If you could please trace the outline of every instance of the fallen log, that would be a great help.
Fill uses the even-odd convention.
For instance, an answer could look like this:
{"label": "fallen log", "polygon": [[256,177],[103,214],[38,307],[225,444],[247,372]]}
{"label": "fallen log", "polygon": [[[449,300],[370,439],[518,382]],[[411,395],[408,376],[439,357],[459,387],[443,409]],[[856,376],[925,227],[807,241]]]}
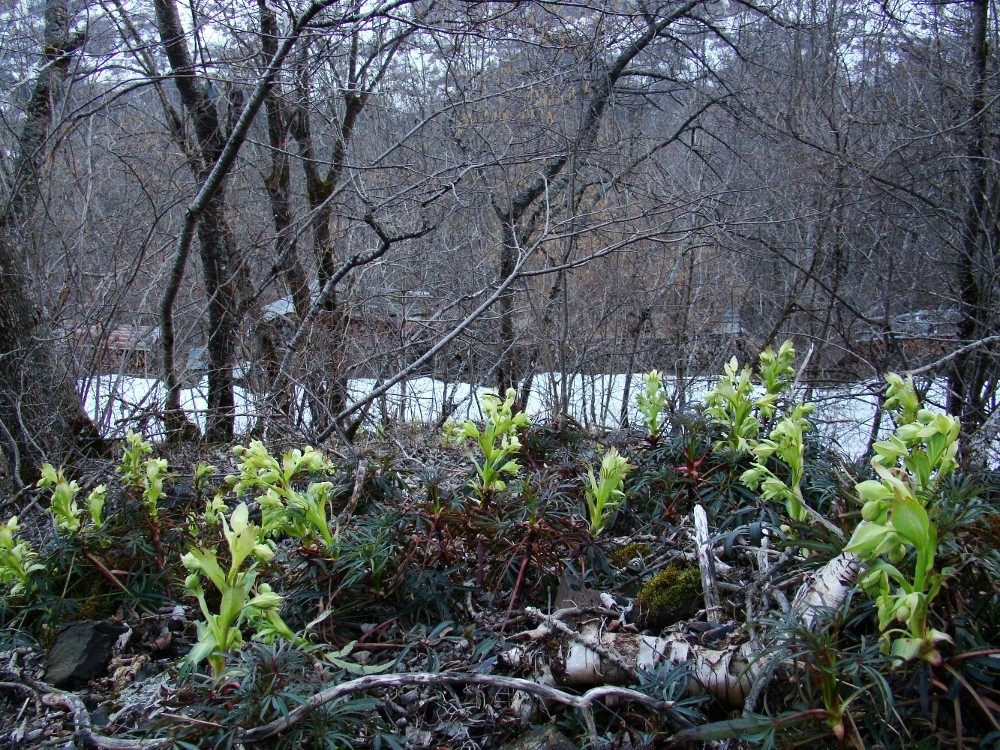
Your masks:
{"label": "fallen log", "polygon": [[[665,663],[688,666],[690,670],[687,688],[690,695],[708,694],[731,707],[742,707],[756,684],[770,675],[761,656],[781,647],[776,632],[764,633],[738,643],[720,644],[706,639],[706,632],[690,633],[684,628],[661,637],[620,630],[612,631],[603,617],[596,617],[582,623],[572,637],[567,637],[568,626],[562,621],[568,614],[579,614],[581,610],[562,610],[550,616],[530,607],[524,611],[540,623],[538,627],[519,635],[529,640],[548,643],[554,636],[559,646],[546,651],[546,672],[557,685],[585,688],[594,686],[633,683],[639,672],[655,670]],[[790,622],[812,629],[821,621],[823,613],[839,608],[847,598],[860,572],[861,564],[856,555],[842,552],[802,584],[793,601],[788,616]],[[534,667],[534,655],[521,646],[504,654],[503,664],[511,668]],[[732,625],[719,629],[725,639],[752,629]]]}

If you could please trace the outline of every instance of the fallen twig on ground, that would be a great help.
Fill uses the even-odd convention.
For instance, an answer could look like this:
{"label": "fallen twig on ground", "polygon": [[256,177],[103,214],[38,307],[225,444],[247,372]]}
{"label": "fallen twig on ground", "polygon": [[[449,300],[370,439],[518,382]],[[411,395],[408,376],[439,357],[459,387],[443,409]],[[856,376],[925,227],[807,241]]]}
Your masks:
{"label": "fallen twig on ground", "polygon": [[284,716],[260,727],[244,730],[238,734],[238,741],[247,744],[257,743],[281,733],[291,727],[317,708],[346,695],[375,689],[394,688],[413,685],[439,686],[448,685],[479,685],[520,691],[579,710],[587,727],[593,748],[598,746],[597,728],[590,708],[596,703],[610,698],[623,699],[639,703],[653,710],[671,709],[672,703],[659,700],[632,689],[606,685],[594,688],[581,695],[573,695],[557,688],[521,678],[485,674],[449,672],[425,673],[401,673],[363,676],[320,691]]}
{"label": "fallen twig on ground", "polygon": [[40,683],[33,680],[27,680],[25,685],[17,686],[41,696],[40,701],[46,706],[66,709],[72,717],[74,728],[74,738],[81,746],[95,748],[102,750],[155,750],[168,745],[170,741],[166,739],[124,739],[106,736],[93,731],[90,715],[82,699],[74,693],[54,689],[44,683]]}

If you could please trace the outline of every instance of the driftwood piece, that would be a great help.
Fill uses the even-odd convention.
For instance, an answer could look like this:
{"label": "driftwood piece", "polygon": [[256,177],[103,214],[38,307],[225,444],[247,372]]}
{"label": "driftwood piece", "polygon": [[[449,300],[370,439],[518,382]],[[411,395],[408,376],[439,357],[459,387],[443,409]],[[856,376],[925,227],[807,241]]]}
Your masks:
{"label": "driftwood piece", "polygon": [[812,628],[825,611],[838,608],[846,599],[856,582],[861,569],[861,560],[851,552],[842,552],[830,561],[801,586],[792,603],[790,614],[808,628]]}
{"label": "driftwood piece", "polygon": [[[665,662],[690,665],[691,671],[686,691],[692,695],[710,694],[729,705],[739,705],[751,687],[756,676],[753,660],[753,650],[748,643],[730,647],[712,648],[693,642],[695,637],[681,631],[661,637],[622,631],[610,633],[600,621],[589,621],[570,637],[565,637],[564,626],[556,627],[550,618],[529,607],[528,613],[544,618],[542,626],[531,631],[532,637],[541,640],[549,635],[562,635],[561,644],[557,651],[549,656],[546,666],[556,683],[581,689],[603,685],[635,682],[638,671],[653,671]],[[512,668],[533,667],[531,654],[522,648],[515,648],[505,654],[502,663]]]}
{"label": "driftwood piece", "polygon": [[[595,619],[584,623],[572,637],[565,637],[566,626],[558,615],[547,615],[529,607],[525,613],[540,621],[540,626],[519,635],[541,642],[555,636],[560,639],[559,649],[549,656],[545,665],[557,683],[582,688],[597,685],[632,682],[636,672],[653,670],[664,663],[689,666],[691,670],[687,688],[691,695],[710,694],[728,706],[739,707],[754,692],[762,692],[770,675],[762,658],[765,652],[780,654],[780,644],[775,633],[760,633],[759,637],[737,644],[707,643],[697,635],[678,631],[661,637],[620,631],[612,632],[605,627],[606,621]],[[803,583],[793,601],[788,616],[790,621],[812,628],[821,620],[823,613],[841,606],[853,588],[861,568],[860,560],[853,554],[841,553]],[[509,651],[504,661],[510,667],[533,667],[531,656],[524,648]]]}
{"label": "driftwood piece", "polygon": [[703,507],[700,503],[695,505],[693,513],[695,530],[696,548],[696,554],[700,572],[707,619],[713,622],[720,621],[723,611],[719,594],[715,562],[709,531],[707,514]]}
{"label": "driftwood piece", "polygon": [[367,462],[364,460],[360,460],[355,470],[355,479],[351,495],[347,504],[340,514],[337,517],[337,524],[343,526],[348,522],[356,510],[367,473]]}
{"label": "driftwood piece", "polygon": [[106,736],[93,731],[89,713],[81,698],[72,692],[53,691],[43,694],[41,700],[45,706],[66,708],[72,716],[75,729],[74,735],[80,746],[96,748],[103,750],[158,750],[173,743],[168,739],[122,739]]}

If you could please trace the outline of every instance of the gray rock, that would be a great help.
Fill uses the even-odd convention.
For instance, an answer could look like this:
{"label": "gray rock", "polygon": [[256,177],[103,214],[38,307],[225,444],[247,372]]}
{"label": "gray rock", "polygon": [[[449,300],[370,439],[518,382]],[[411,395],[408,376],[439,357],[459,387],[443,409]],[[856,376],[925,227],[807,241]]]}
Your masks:
{"label": "gray rock", "polygon": [[69,624],[60,630],[46,662],[45,681],[57,688],[71,690],[85,685],[92,679],[104,673],[111,659],[121,648],[119,641],[126,638],[131,629],[123,624],[105,621],[80,621]]}

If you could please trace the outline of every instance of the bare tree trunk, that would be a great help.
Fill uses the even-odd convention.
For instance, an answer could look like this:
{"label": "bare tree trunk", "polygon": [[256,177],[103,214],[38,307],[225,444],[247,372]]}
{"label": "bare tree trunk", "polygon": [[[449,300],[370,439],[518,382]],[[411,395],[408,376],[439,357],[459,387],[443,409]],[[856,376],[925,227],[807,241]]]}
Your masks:
{"label": "bare tree trunk", "polygon": [[[688,15],[701,3],[694,0],[672,8],[662,17],[645,16],[646,28],[609,63],[601,59],[595,60],[589,83],[590,93],[578,128],[566,151],[550,159],[540,171],[539,176],[515,195],[504,206],[495,201],[493,207],[501,224],[501,240],[497,280],[507,279],[518,262],[521,245],[530,231],[523,225],[526,215],[543,195],[552,196],[566,189],[573,177],[566,172],[583,166],[587,152],[593,147],[606,110],[616,86],[626,71],[627,66],[672,25]],[[515,290],[509,287],[498,301],[499,331],[499,346],[497,372],[497,384],[500,391],[518,387],[519,376],[516,359],[517,331],[514,302]]]}
{"label": "bare tree trunk", "polygon": [[[205,438],[210,441],[223,442],[232,439],[234,428],[234,388],[232,364],[235,343],[237,298],[232,267],[233,241],[225,216],[226,200],[224,187],[220,185],[207,199],[197,222],[197,232],[208,306],[208,394]],[[156,22],[171,70],[171,74],[186,110],[191,118],[201,154],[201,171],[198,175],[199,183],[204,184],[223,151],[225,140],[216,108],[202,82],[198,80],[174,0],[155,0]],[[172,336],[164,342],[164,365],[167,390],[165,409],[169,430],[183,424],[179,398],[180,387],[173,364],[173,343]],[[173,283],[180,274],[174,273],[160,312],[169,319],[176,290]]]}
{"label": "bare tree trunk", "polygon": [[[990,336],[996,327],[995,292],[998,249],[991,243],[996,216],[990,198],[990,177],[987,156],[987,85],[989,78],[988,60],[989,50],[987,41],[990,0],[973,0],[970,46],[973,74],[969,111],[970,130],[966,154],[968,175],[967,184],[968,201],[961,239],[961,254],[959,261],[961,320],[959,326],[959,337],[965,344]],[[967,350],[956,357],[950,380],[949,413],[960,417],[966,430],[972,432],[987,420],[987,404],[992,397],[991,388],[985,387],[996,378],[996,347],[975,347]]]}
{"label": "bare tree trunk", "polygon": [[11,188],[0,216],[0,446],[15,478],[24,483],[36,480],[43,460],[62,462],[74,448],[94,448],[102,443],[95,427],[83,410],[80,399],[48,335],[48,326],[32,290],[24,228],[38,196],[47,137],[55,100],[72,57],[83,39],[69,39],[69,16],[65,0],[47,0],[45,10],[44,64],[39,68],[16,153]]}
{"label": "bare tree trunk", "polygon": [[[341,138],[335,146],[330,168],[325,178],[318,172],[309,114],[308,93],[304,91],[299,109],[290,122],[291,132],[299,146],[310,214],[310,221],[314,254],[319,260],[317,274],[318,288],[324,289],[337,270],[336,254],[330,227],[332,212],[330,201],[341,174],[346,146],[344,137],[350,138],[351,126],[341,128]],[[319,433],[328,426],[329,419],[343,408],[346,398],[346,388],[339,365],[341,344],[343,336],[342,317],[337,297],[337,290],[334,286],[325,298],[320,316],[314,321],[311,374],[319,376],[310,379],[307,389],[310,395],[313,429]],[[356,115],[351,113],[352,106],[348,102],[345,123],[352,122]],[[300,322],[305,318],[295,307]]]}
{"label": "bare tree trunk", "polygon": [[[268,138],[271,151],[271,171],[265,178],[265,185],[271,202],[272,218],[276,235],[276,253],[275,272],[282,274],[290,292],[296,317],[300,322],[307,314],[311,303],[306,276],[298,257],[296,242],[292,232],[292,215],[290,189],[290,168],[287,148],[289,141],[289,121],[277,92],[272,89],[267,95],[264,103],[267,119]],[[293,395],[284,383],[275,383],[280,365],[280,359],[272,337],[265,334],[264,338],[269,344],[263,353],[269,383],[274,383],[280,411],[291,417]],[[265,65],[277,54],[279,29],[274,11],[265,0],[258,0],[261,23],[261,47]]]}
{"label": "bare tree trunk", "polygon": [[[299,147],[309,209],[314,255],[318,258],[317,279],[321,295],[322,315],[314,316],[312,336],[311,369],[314,376],[308,384],[310,394],[314,433],[325,434],[338,429],[334,418],[346,407],[348,378],[343,354],[347,347],[347,316],[338,299],[338,285],[343,278],[345,265],[339,260],[331,226],[333,215],[332,199],[344,181],[349,146],[359,119],[372,93],[389,71],[390,64],[403,44],[419,27],[414,25],[404,27],[384,40],[376,34],[372,47],[365,49],[364,33],[360,28],[352,30],[343,83],[339,93],[339,117],[325,175],[320,174],[310,114],[311,83],[308,74],[299,75],[299,100],[296,113],[289,118],[290,132]],[[354,11],[359,13],[362,3],[354,0]],[[347,268],[355,268],[354,260],[347,260]]]}
{"label": "bare tree trunk", "polygon": [[[499,335],[500,349],[497,370],[497,380],[499,391],[502,395],[508,388],[518,389],[518,375],[516,351],[517,339],[514,305],[515,290],[509,286],[497,301],[497,306],[499,321]],[[502,280],[510,277],[517,262],[517,250],[514,225],[517,219],[512,216],[509,222],[503,227],[498,274],[498,279]],[[524,406],[518,403],[518,409]]]}

